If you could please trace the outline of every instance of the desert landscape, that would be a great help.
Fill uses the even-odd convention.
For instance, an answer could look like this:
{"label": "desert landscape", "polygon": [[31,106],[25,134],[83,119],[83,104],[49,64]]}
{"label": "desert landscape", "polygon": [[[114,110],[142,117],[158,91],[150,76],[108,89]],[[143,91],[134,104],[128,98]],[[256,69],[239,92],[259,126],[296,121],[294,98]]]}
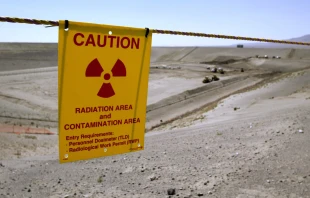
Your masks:
{"label": "desert landscape", "polygon": [[[17,197],[39,197],[62,198],[85,197],[92,198],[107,197],[160,198],[164,197],[265,198],[305,198],[310,197],[310,60],[310,48],[287,47],[269,48],[201,47],[152,47],[148,93],[145,147],[143,151],[64,164],[58,164],[58,108],[57,43],[0,43],[0,198]],[[215,75],[220,79],[207,83],[202,82],[206,76],[211,79]],[[222,68],[224,73],[212,72],[214,68]]]}

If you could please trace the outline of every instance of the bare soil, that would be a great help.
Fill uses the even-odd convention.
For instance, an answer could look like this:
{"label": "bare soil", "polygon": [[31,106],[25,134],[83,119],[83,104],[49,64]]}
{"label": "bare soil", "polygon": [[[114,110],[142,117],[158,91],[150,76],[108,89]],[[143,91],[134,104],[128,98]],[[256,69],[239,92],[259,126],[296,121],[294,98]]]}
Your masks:
{"label": "bare soil", "polygon": [[[285,198],[310,198],[310,141],[310,68],[309,51],[301,49],[270,49],[198,48],[157,48],[152,51],[152,60],[149,87],[145,148],[143,151],[59,165],[58,158],[58,135],[44,135],[0,133],[0,198],[12,197],[93,197],[184,197]],[[10,124],[45,127],[57,133],[57,68],[53,67],[41,69],[8,71],[7,66],[0,66],[3,72],[0,72],[0,124]],[[205,84],[201,82],[206,75],[214,75],[206,67],[222,67],[228,72],[223,75],[218,74],[220,81]],[[278,55],[283,58],[278,60],[252,58],[256,55]],[[24,60],[23,65],[18,69],[41,67],[33,66],[33,62]],[[0,63],[7,64],[6,60],[0,59]],[[240,68],[245,68],[245,72],[240,72]],[[234,61],[224,62],[230,60],[233,55]]]}

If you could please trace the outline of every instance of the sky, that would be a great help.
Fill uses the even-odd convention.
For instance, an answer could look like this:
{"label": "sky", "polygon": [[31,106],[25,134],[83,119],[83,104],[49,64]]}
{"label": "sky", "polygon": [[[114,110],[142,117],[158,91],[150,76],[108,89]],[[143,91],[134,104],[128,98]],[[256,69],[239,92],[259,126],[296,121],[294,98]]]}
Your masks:
{"label": "sky", "polygon": [[[213,0],[109,0],[61,0],[46,1],[32,0],[16,0],[12,1],[6,0],[0,0],[0,16],[48,20],[58,21],[67,19],[73,21],[94,23],[143,28],[183,31],[187,31],[204,33],[266,38],[275,39],[287,39],[304,35],[310,33],[309,25],[310,11],[310,4],[309,0]],[[17,24],[0,22],[0,42],[58,42],[58,27],[47,28],[40,26],[25,24]],[[248,41],[241,41],[222,39],[216,39],[170,35],[165,35],[153,34],[152,46],[215,46],[230,45],[240,43],[248,43]]]}

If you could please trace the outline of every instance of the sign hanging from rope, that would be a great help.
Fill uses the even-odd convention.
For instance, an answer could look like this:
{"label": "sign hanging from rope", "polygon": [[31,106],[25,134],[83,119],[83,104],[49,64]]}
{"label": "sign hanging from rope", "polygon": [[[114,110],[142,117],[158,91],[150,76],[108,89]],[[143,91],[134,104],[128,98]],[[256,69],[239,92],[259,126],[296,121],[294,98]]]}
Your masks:
{"label": "sign hanging from rope", "polygon": [[67,21],[59,21],[59,28],[58,55],[59,95],[59,157],[60,163],[70,162],[143,150],[145,129],[147,98],[152,36],[148,29],[134,28]]}

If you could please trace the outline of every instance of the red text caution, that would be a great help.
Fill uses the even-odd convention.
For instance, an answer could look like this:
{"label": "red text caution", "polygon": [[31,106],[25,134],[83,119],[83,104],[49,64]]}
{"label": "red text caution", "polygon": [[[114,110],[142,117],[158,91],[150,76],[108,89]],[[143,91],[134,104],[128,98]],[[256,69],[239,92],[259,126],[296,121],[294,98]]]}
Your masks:
{"label": "red text caution", "polygon": [[82,33],[76,33],[73,38],[73,41],[76,46],[84,46],[99,47],[118,48],[129,49],[127,48],[134,49],[139,49],[140,47],[140,39],[138,38],[130,38],[125,36],[123,37],[120,36],[102,35],[99,34],[97,35],[90,34],[86,35]]}

